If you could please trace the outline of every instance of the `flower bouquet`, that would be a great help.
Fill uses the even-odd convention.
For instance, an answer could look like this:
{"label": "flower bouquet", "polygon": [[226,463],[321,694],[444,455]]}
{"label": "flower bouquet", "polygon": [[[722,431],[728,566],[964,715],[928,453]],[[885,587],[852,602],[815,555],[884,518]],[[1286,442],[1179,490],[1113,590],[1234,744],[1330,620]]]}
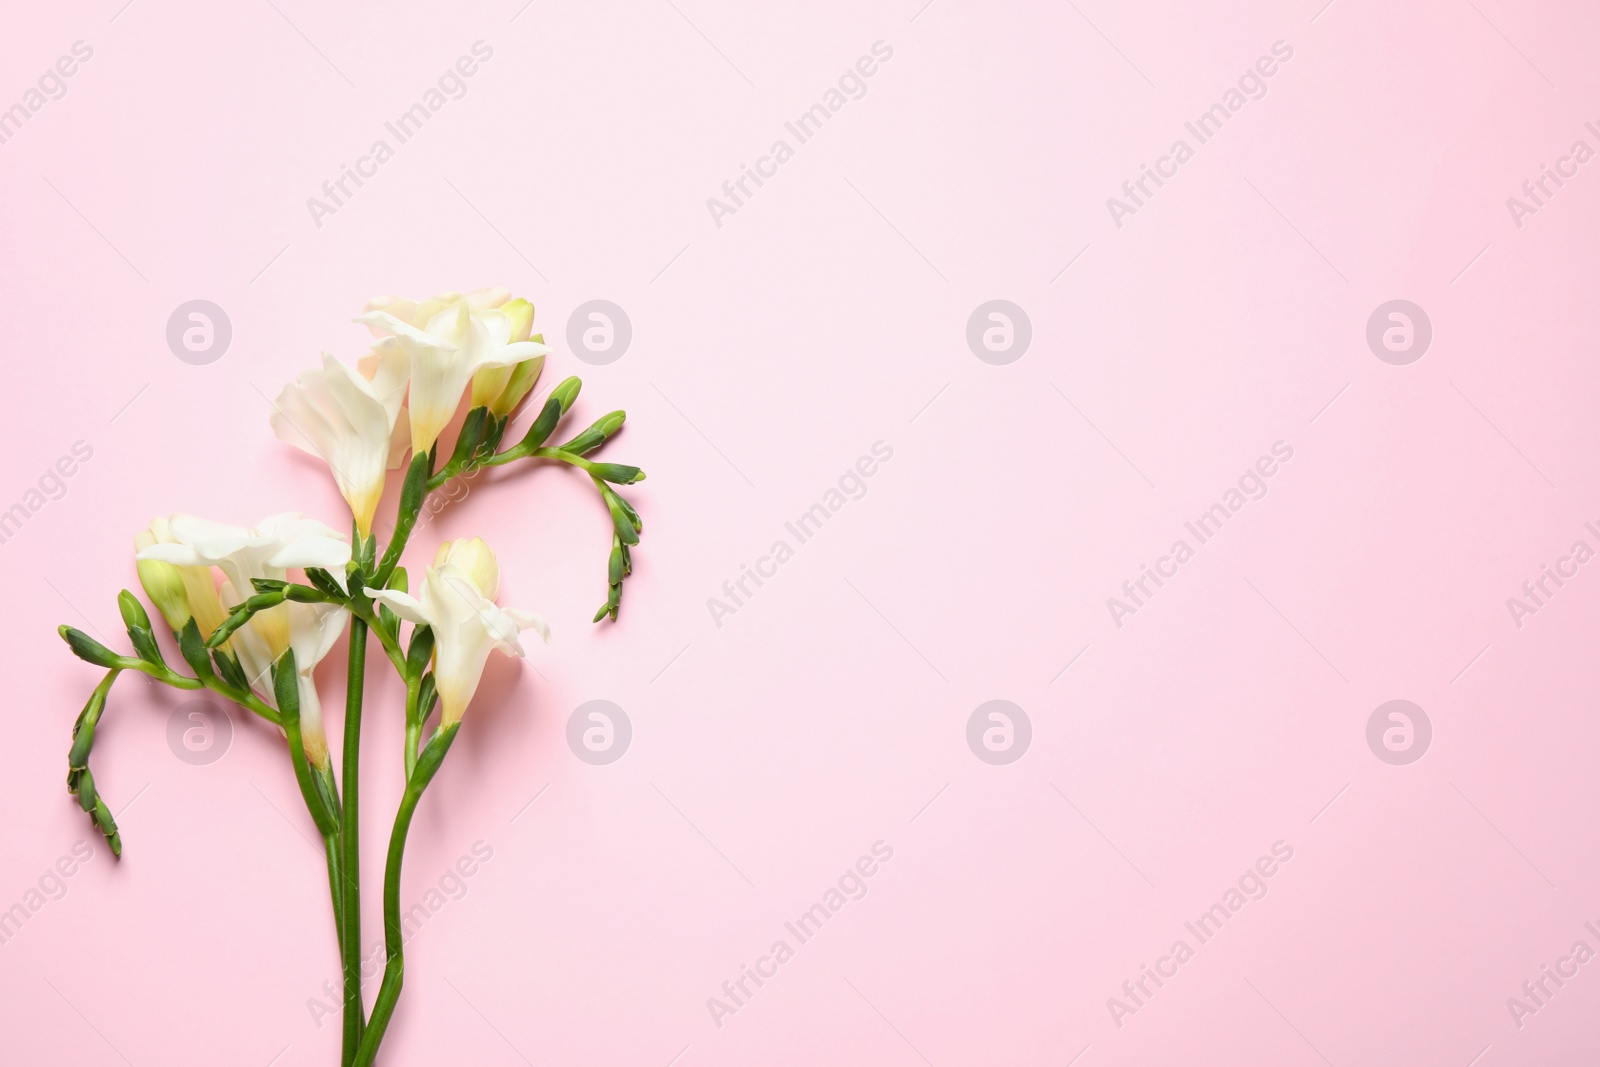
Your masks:
{"label": "flower bouquet", "polygon": [[[305,371],[277,396],[270,424],[281,439],[326,461],[352,516],[351,537],[296,513],[274,515],[247,529],[182,514],[156,520],[135,538],[137,575],[149,601],[173,633],[187,673],[168,664],[144,605],[126,589],[118,597],[133,654],[118,654],[68,625],[59,629],[74,654],[106,671],[73,727],[67,786],[119,857],[121,834],[88,766],[95,735],[116,679],[135,671],[180,690],[209,690],[281,728],[296,782],[325,845],[328,880],[343,972],[342,1067],[373,1064],[401,992],[404,968],[399,892],[406,836],[418,804],[452,745],[492,650],[522,656],[521,632],[530,628],[548,641],[548,628],[535,614],[497,604],[500,567],[482,538],[448,541],[414,580],[400,561],[431,494],[480,470],[532,458],[567,464],[588,474],[612,520],[606,599],[593,619],[615,618],[643,522],[617,488],[645,478],[640,468],[588,459],[624,425],[625,412],[612,411],[561,444],[548,444],[579,394],[580,379],[570,376],[549,392],[526,431],[507,447],[508,430],[540,376],[548,349],[533,331],[534,306],[501,290],[423,299],[374,300],[359,319],[374,335],[371,351],[354,368],[325,354],[321,368]],[[374,636],[405,687],[404,792],[393,820],[383,884],[386,967],[369,1017],[360,980],[359,751],[368,635]],[[313,671],[347,628],[349,653],[340,773],[336,779]],[[382,546],[373,528],[389,471],[405,468],[391,533]],[[448,455],[438,439],[454,419],[466,395],[469,409]]]}

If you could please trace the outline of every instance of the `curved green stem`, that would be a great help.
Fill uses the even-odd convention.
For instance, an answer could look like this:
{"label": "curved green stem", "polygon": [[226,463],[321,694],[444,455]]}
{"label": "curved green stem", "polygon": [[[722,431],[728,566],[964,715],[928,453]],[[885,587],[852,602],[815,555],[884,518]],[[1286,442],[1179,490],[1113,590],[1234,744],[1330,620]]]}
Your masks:
{"label": "curved green stem", "polygon": [[400,892],[401,870],[406,841],[413,816],[423,793],[437,771],[459,728],[457,722],[440,728],[423,751],[407,784],[394,824],[387,855],[384,890],[385,939],[387,962],[379,992],[353,1067],[371,1067],[401,993],[404,968]]}
{"label": "curved green stem", "polygon": [[137,670],[171,687],[183,690],[209,689],[252,712],[268,722],[281,727],[282,721],[278,712],[261,700],[252,692],[234,688],[215,676],[204,679],[191,678],[177,673],[167,666],[129,657],[118,657],[117,669]]}
{"label": "curved green stem", "polygon": [[341,959],[344,982],[343,1049],[341,1062],[347,1067],[354,1059],[365,1024],[361,988],[359,809],[358,801],[360,728],[364,680],[367,625],[361,618],[353,618],[350,625],[349,658],[343,744],[343,806],[339,836],[340,852],[341,899],[344,903],[341,936]]}

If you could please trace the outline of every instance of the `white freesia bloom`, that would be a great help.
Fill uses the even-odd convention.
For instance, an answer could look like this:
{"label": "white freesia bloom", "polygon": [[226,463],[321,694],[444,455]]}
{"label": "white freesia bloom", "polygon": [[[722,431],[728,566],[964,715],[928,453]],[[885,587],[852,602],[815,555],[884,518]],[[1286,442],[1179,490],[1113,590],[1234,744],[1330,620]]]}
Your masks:
{"label": "white freesia bloom", "polygon": [[410,383],[409,402],[412,447],[419,453],[429,450],[458,407],[468,383],[479,370],[512,366],[549,352],[545,345],[525,339],[524,324],[532,319],[501,309],[508,295],[502,289],[465,295],[447,294],[420,302],[391,297],[375,300],[357,321],[366,324],[378,338],[379,349],[404,354]]}
{"label": "white freesia bloom", "polygon": [[[326,767],[330,759],[318,690],[315,684],[313,671],[337,641],[348,621],[349,612],[336,604],[287,602],[260,613],[231,639],[243,670],[266,702],[275,707],[277,703],[271,672],[273,665],[282,654],[250,629],[262,615],[280,613],[290,649],[294,650],[302,740],[309,761],[316,767]],[[231,592],[229,584],[225,581],[222,588],[225,598]]]}
{"label": "white freesia bloom", "polygon": [[384,489],[386,470],[398,464],[410,435],[404,424],[396,425],[406,392],[406,361],[402,353],[377,353],[377,358],[364,360],[360,373],[324,353],[322,369],[302,372],[277,398],[271,424],[278,438],[326,461],[355,519],[360,536],[370,536],[373,517]]}
{"label": "white freesia bloom", "polygon": [[441,726],[458,722],[476,690],[491,649],[496,648],[509,655],[525,655],[518,636],[521,630],[533,628],[547,642],[550,630],[538,616],[517,609],[500,607],[493,601],[498,592],[499,572],[495,557],[481,537],[442,544],[431,567],[426,572],[419,599],[395,590],[372,591],[371,595],[406,620],[433,628],[435,647],[433,669],[442,706]]}
{"label": "white freesia bloom", "polygon": [[223,622],[227,614],[220,601],[214,575],[208,566],[182,566],[142,556],[142,551],[156,544],[174,542],[169,517],[158,517],[152,520],[148,529],[135,536],[137,574],[147,594],[174,631],[180,631],[192,616],[202,638],[207,638]]}
{"label": "white freesia bloom", "polygon": [[[254,593],[253,578],[284,580],[290,568],[322,567],[341,582],[352,552],[347,541],[326,525],[291,512],[266,518],[252,530],[186,515],[174,515],[165,526],[171,541],[148,545],[137,554],[140,561],[156,560],[181,567],[218,568],[222,573],[221,599],[230,609]],[[269,704],[276,705],[270,670],[287,649],[294,648],[299,679],[302,730],[307,756],[319,766],[327,765],[328,753],[320,706],[311,672],[337,640],[348,619],[348,611],[336,605],[287,603],[256,613],[248,624],[233,634],[229,642],[253,687]]]}

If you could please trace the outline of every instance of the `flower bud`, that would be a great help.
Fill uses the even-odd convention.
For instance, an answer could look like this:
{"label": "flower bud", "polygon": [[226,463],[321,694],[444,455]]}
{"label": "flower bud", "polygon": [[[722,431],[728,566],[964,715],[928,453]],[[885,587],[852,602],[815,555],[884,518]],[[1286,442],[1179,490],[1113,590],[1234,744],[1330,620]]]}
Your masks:
{"label": "flower bud", "polygon": [[493,552],[482,538],[474,537],[445,542],[440,546],[434,561],[434,569],[441,570],[448,566],[470,581],[486,599],[492,600],[498,595],[499,567]]}
{"label": "flower bud", "polygon": [[583,455],[596,449],[621,428],[626,421],[626,412],[620,410],[607,413],[578,435],[560,446],[562,450],[579,455]]}
{"label": "flower bud", "polygon": [[514,343],[530,339],[535,312],[534,306],[527,299],[517,298],[500,305],[499,309],[510,320],[511,330],[508,340]]}
{"label": "flower bud", "polygon": [[[470,403],[471,408],[489,406],[498,417],[511,410],[532,385],[532,380],[506,404],[501,401],[513,380],[527,363],[538,362],[532,373],[532,379],[536,379],[543,363],[543,356],[519,364],[481,369],[473,375]],[[527,300],[519,298],[500,305],[499,310],[509,319],[510,331],[508,344],[529,340],[534,316],[534,306]],[[542,334],[537,340],[542,341]]]}
{"label": "flower bud", "polygon": [[[159,560],[141,560],[136,563],[138,577],[148,598],[175,632],[181,630],[192,615],[183,576],[176,565]],[[135,537],[136,550],[142,550],[156,543],[156,536],[147,529]]]}
{"label": "flower bud", "polygon": [[582,385],[581,379],[575,376],[571,376],[563,381],[553,389],[550,398],[559,400],[561,407],[561,413],[564,415],[570,410],[578,395]]}
{"label": "flower bud", "polygon": [[[176,633],[192,615],[203,638],[208,637],[225,619],[227,614],[221,602],[211,567],[168,563],[161,560],[142,559],[136,562],[137,572],[146,594]],[[136,549],[140,552],[156,544],[166,544],[175,542],[168,517],[152,519],[149,529],[136,536]],[[175,575],[178,589],[174,592],[172,582]]]}
{"label": "flower bud", "polygon": [[[510,376],[500,394],[489,404],[491,412],[499,418],[507,418],[536,384],[542,372],[546,356],[542,355],[524,361],[511,368]],[[529,338],[537,343],[543,343],[543,336],[539,334]]]}

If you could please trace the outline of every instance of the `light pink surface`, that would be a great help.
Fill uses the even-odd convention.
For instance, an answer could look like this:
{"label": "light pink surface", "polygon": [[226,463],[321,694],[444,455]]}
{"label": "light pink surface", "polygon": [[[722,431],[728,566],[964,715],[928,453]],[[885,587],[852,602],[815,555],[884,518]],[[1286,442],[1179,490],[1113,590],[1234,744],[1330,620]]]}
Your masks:
{"label": "light pink surface", "polygon": [[[337,969],[321,854],[277,735],[235,712],[232,748],[208,767],[175,759],[165,729],[183,696],[125,678],[102,729],[94,766],[127,842],[117,864],[62,787],[69,728],[95,677],[52,632],[65,620],[122,647],[114,594],[133,581],[131,538],[154,514],[183,510],[238,523],[295,508],[342,527],[346,512],[325,471],[271,438],[267,398],[323,350],[354,359],[364,341],[351,319],[368,296],[503,284],[532,299],[553,354],[545,381],[582,374],[579,419],[624,406],[630,424],[606,455],[648,468],[635,496],[648,524],[618,626],[587,624],[603,595],[607,521],[583,481],[553,469],[488,481],[417,535],[414,560],[451,535],[484,534],[502,555],[506,602],[542,611],[556,635],[521,667],[497,660],[412,833],[403,897],[420,902],[480,840],[493,854],[416,935],[384,1063],[814,1064],[1580,1064],[1599,1054],[1600,962],[1589,962],[1520,1027],[1506,1003],[1600,925],[1595,766],[1600,563],[1590,562],[1519,629],[1505,603],[1600,521],[1594,285],[1600,162],[1590,162],[1519,228],[1505,202],[1581,139],[1597,150],[1596,13],[1579,3],[1018,3],[730,4],[706,0],[359,5],[98,0],[12,12],[0,41],[0,108],[82,40],[94,54],[0,151],[7,386],[0,394],[7,508],[81,440],[94,454],[0,549],[7,592],[1,909],[19,902],[78,840],[95,854],[0,950],[5,1063],[323,1065],[337,1061],[338,1019],[313,1009]],[[378,943],[382,852],[401,781],[399,688],[374,655],[364,748],[365,941]],[[1115,626],[1105,603],[1280,440],[1294,456],[1138,613]],[[305,203],[480,40],[494,55],[346,205],[316,226]],[[1293,59],[1119,229],[1105,203],[1281,40]],[[881,40],[894,56],[720,227],[705,204]],[[614,700],[632,718],[633,748],[609,767],[582,764],[566,745],[567,716],[589,699]],[[571,310],[597,297],[627,309],[633,347],[609,367],[580,364],[564,339]],[[1409,367],[1381,363],[1363,337],[1372,309],[1398,297],[1431,316],[1433,347]],[[191,367],[166,347],[168,314],[196,297],[224,307],[235,337],[220,362]],[[1033,346],[1007,367],[979,362],[964,339],[972,309],[998,297],[1027,310]],[[1009,767],[979,762],[964,735],[973,708],[998,697],[1031,716],[1032,748]],[[1419,763],[1391,767],[1365,741],[1372,709],[1401,697],[1426,709],[1435,737]],[[784,530],[880,440],[894,457],[804,546]],[[784,930],[880,840],[894,857],[804,946]],[[1184,929],[1281,840],[1294,854],[1208,944]],[[706,1002],[783,938],[796,954],[718,1027]],[[1195,956],[1119,1025],[1107,1003],[1183,937]],[[717,626],[706,603],[783,538],[796,554]],[[336,735],[343,645],[320,674]]]}

